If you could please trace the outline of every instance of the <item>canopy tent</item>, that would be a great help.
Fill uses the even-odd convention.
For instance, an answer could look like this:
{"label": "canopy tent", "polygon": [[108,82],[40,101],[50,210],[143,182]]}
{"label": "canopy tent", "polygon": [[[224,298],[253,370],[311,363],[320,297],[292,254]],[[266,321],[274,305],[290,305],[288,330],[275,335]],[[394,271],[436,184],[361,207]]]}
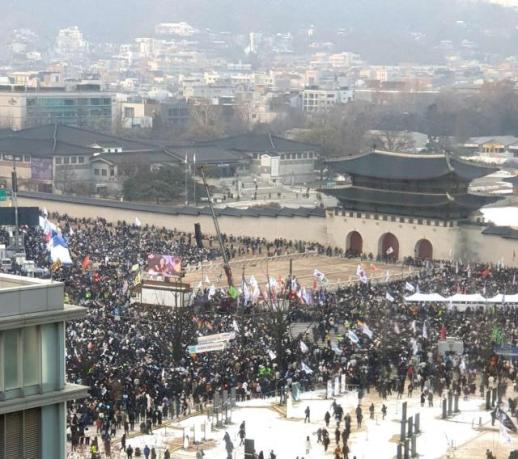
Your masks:
{"label": "canopy tent", "polygon": [[460,294],[458,293],[449,297],[444,297],[436,293],[416,293],[403,299],[407,302],[429,302],[468,303],[474,303],[478,304],[483,303],[503,303],[508,304],[512,303],[514,304],[518,303],[518,294],[507,295],[503,294],[499,294],[491,298],[486,298],[479,294]]}
{"label": "canopy tent", "polygon": [[443,297],[439,294],[435,293],[430,293],[426,294],[422,293],[416,293],[410,296],[406,297],[405,296],[405,301],[410,302],[447,302],[448,300]]}

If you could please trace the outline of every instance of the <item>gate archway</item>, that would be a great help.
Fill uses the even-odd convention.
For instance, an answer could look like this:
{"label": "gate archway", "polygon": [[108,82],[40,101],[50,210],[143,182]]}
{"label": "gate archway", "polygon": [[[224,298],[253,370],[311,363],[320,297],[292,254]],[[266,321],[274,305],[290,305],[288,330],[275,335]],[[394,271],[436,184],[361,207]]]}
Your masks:
{"label": "gate archway", "polygon": [[397,261],[399,257],[399,244],[398,240],[394,234],[389,232],[384,234],[380,237],[379,244],[379,255],[383,260],[390,261]]}
{"label": "gate archway", "polygon": [[360,256],[363,251],[363,239],[361,235],[358,231],[351,231],[346,238],[346,254],[353,256]]}
{"label": "gate archway", "polygon": [[430,241],[426,239],[421,239],[416,243],[415,250],[415,257],[419,259],[426,259],[430,260],[433,259],[433,247]]}

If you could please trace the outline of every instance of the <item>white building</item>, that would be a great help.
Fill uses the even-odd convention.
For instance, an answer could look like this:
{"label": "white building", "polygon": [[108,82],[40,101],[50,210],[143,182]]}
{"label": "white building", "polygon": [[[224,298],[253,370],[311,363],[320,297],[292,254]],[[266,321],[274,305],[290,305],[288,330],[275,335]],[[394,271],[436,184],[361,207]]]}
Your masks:
{"label": "white building", "polygon": [[59,30],[58,35],[56,41],[56,52],[61,55],[67,56],[88,51],[88,42],[84,40],[83,35],[77,26],[74,26]]}
{"label": "white building", "polygon": [[155,33],[158,35],[177,35],[183,37],[188,37],[193,35],[196,33],[196,29],[189,24],[185,22],[179,22],[177,23],[161,23],[155,26]]}
{"label": "white building", "polygon": [[312,86],[304,89],[301,93],[301,107],[304,112],[322,112],[328,110],[337,104],[344,104],[353,100],[354,94],[353,90],[348,88],[330,89],[323,89],[317,86]]}

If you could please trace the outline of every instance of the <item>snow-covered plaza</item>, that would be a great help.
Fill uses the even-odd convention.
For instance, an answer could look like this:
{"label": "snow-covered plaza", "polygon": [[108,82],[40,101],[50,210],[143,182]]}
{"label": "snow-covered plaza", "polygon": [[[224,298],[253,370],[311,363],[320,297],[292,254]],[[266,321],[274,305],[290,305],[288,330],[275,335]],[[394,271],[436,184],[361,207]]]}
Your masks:
{"label": "snow-covered plaza", "polygon": [[[277,459],[310,459],[334,457],[336,423],[332,418],[328,429],[331,441],[326,453],[322,444],[317,443],[317,429],[325,427],[324,417],[327,410],[332,414],[332,399],[325,399],[325,390],[303,393],[300,401],[294,403],[290,419],[286,418],[286,407],[280,407],[278,398],[258,399],[237,403],[237,407],[231,412],[231,422],[220,428],[209,429],[205,435],[202,431],[207,419],[205,415],[192,416],[182,421],[174,422],[153,431],[153,435],[139,435],[128,439],[126,445],[141,449],[154,447],[159,458],[163,457],[163,453],[167,447],[174,459],[195,458],[198,450],[203,449],[205,459],[226,459],[227,455],[223,438],[227,431],[235,447],[231,457],[238,459],[244,458],[244,446],[240,445],[239,430],[240,424],[245,421],[247,438],[254,440],[256,455],[262,450],[265,458],[269,458],[270,450],[274,451]],[[407,417],[420,413],[421,434],[417,436],[417,455],[422,458],[485,458],[486,448],[490,449],[497,458],[507,458],[510,451],[518,447],[518,442],[513,435],[509,444],[500,433],[497,423],[492,427],[490,411],[484,410],[484,400],[479,396],[472,396],[467,400],[459,399],[460,413],[443,420],[440,400],[436,397],[431,408],[427,401],[422,408],[419,394],[414,393],[413,397],[400,399],[393,395],[384,401],[380,400],[377,393],[366,394],[361,403],[364,419],[361,429],[357,428],[355,410],[358,405],[357,392],[353,391],[334,398],[352,418],[352,431],[348,442],[350,449],[349,458],[366,459],[387,459],[397,457],[397,445],[399,438],[402,403],[406,401],[408,406]],[[126,458],[126,454],[120,452],[120,442],[113,442],[111,457]],[[372,402],[375,406],[374,419],[370,419],[368,408]],[[185,431],[191,436],[189,448],[183,443]],[[304,422],[306,407],[310,407],[310,423]],[[382,419],[381,407],[384,402],[387,407],[386,419]],[[193,428],[200,442],[192,443]],[[310,454],[306,453],[308,435],[311,443]],[[343,421],[339,428],[345,427]]]}

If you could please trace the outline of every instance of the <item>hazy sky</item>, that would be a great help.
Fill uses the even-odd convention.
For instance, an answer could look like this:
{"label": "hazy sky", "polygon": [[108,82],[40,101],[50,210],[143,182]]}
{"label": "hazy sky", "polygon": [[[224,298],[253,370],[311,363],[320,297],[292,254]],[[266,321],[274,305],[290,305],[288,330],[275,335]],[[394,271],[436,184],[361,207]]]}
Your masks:
{"label": "hazy sky", "polygon": [[518,0],[490,0],[491,2],[507,6],[518,6]]}

